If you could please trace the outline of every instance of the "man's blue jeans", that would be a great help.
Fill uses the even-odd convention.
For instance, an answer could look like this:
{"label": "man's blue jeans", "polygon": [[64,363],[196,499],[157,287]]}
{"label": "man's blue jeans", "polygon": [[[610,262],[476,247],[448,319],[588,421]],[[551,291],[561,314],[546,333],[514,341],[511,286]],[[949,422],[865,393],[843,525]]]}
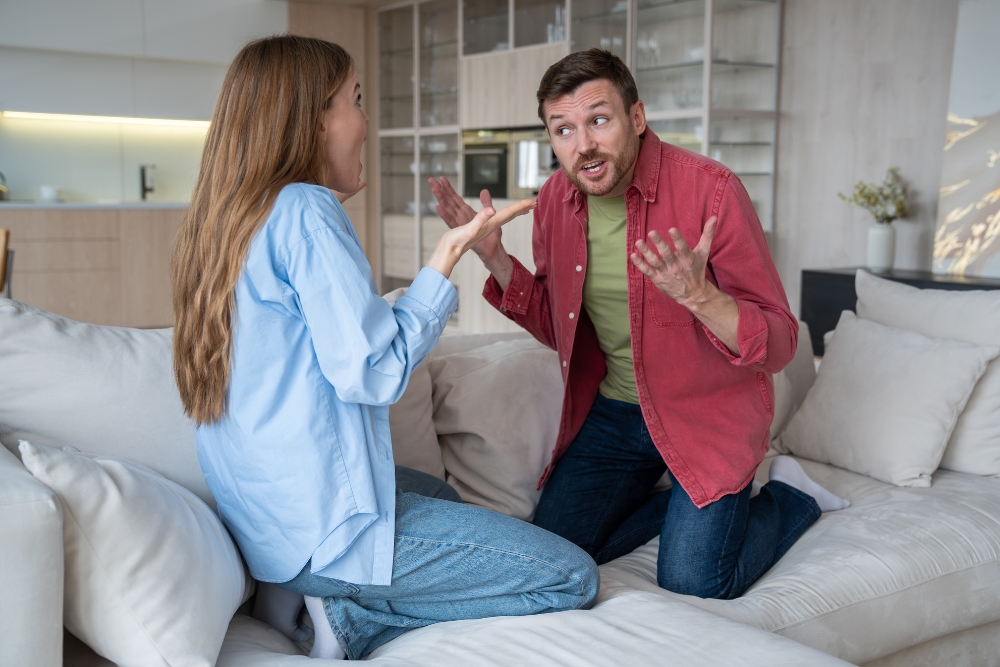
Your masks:
{"label": "man's blue jeans", "polygon": [[750,499],[750,487],[698,509],[671,473],[672,490],[650,493],[667,468],[648,433],[639,405],[617,401],[599,395],[579,434],[555,467],[544,488],[533,523],[566,538],[584,549],[600,564],[616,559],[660,535],[657,574],[660,587],[674,592],[706,598],[732,599],[738,597],[777,561],[822,513],[812,497],[777,480],[765,484],[758,496]]}
{"label": "man's blue jeans", "polygon": [[462,504],[453,488],[431,476],[397,466],[396,527],[392,582],[389,586],[357,585],[311,574],[309,563],[294,579],[279,586],[307,596],[324,598],[324,607],[337,638],[350,659],[359,659],[406,631],[443,621],[501,616],[518,616],[592,607],[599,589],[599,573],[591,557],[570,542],[525,522],[486,509]]}

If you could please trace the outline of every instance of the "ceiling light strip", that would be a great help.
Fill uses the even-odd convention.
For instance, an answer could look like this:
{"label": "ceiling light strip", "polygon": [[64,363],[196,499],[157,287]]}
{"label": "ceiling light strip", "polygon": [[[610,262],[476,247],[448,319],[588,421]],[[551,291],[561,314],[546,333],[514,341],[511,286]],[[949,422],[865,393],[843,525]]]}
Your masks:
{"label": "ceiling light strip", "polygon": [[130,117],[120,117],[60,114],[8,111],[3,111],[2,116],[6,118],[61,121],[112,124],[198,128],[209,128],[210,121],[171,119],[161,119]]}

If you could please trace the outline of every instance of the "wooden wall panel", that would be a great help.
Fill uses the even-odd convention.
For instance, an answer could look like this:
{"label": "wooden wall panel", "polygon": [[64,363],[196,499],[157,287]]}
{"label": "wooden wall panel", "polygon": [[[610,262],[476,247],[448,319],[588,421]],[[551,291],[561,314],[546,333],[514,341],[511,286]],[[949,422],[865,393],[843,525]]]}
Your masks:
{"label": "wooden wall panel", "polygon": [[553,64],[568,54],[568,44],[560,43],[461,59],[459,65],[460,90],[459,113],[461,127],[471,129],[529,126],[542,124],[537,115],[537,103],[535,95],[544,72]]}
{"label": "wooden wall panel", "polygon": [[870,215],[837,199],[837,192],[849,192],[858,180],[880,181],[887,167],[896,166],[910,183],[916,205],[909,219],[897,221],[897,268],[929,269],[937,202],[958,0],[785,0],[775,207],[774,256],[793,309],[798,312],[801,269],[864,265]]}
{"label": "wooden wall panel", "polygon": [[121,210],[121,285],[122,317],[126,326],[148,328],[173,326],[172,294],[169,269],[172,246],[184,215],[184,210],[134,210]]}

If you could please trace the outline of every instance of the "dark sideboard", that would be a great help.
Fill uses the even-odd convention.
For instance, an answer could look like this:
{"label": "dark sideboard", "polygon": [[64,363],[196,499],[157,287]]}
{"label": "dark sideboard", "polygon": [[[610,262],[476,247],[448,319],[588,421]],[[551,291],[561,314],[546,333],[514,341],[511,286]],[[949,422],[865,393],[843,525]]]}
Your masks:
{"label": "dark sideboard", "polygon": [[[808,324],[814,352],[818,357],[824,354],[823,334],[835,328],[843,310],[856,310],[855,274],[858,268],[847,268],[802,270],[801,285],[800,319]],[[1000,289],[1000,279],[994,279],[940,275],[925,271],[893,269],[885,272],[870,272],[875,276],[924,289],[955,290],[987,290]]]}

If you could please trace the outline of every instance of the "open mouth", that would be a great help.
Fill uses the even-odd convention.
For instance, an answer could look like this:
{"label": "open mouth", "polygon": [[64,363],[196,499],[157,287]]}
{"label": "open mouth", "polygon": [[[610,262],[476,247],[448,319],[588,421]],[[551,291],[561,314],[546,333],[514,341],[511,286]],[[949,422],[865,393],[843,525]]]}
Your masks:
{"label": "open mouth", "polygon": [[597,160],[585,163],[581,166],[581,170],[586,173],[592,175],[596,175],[602,172],[606,162],[602,160]]}

